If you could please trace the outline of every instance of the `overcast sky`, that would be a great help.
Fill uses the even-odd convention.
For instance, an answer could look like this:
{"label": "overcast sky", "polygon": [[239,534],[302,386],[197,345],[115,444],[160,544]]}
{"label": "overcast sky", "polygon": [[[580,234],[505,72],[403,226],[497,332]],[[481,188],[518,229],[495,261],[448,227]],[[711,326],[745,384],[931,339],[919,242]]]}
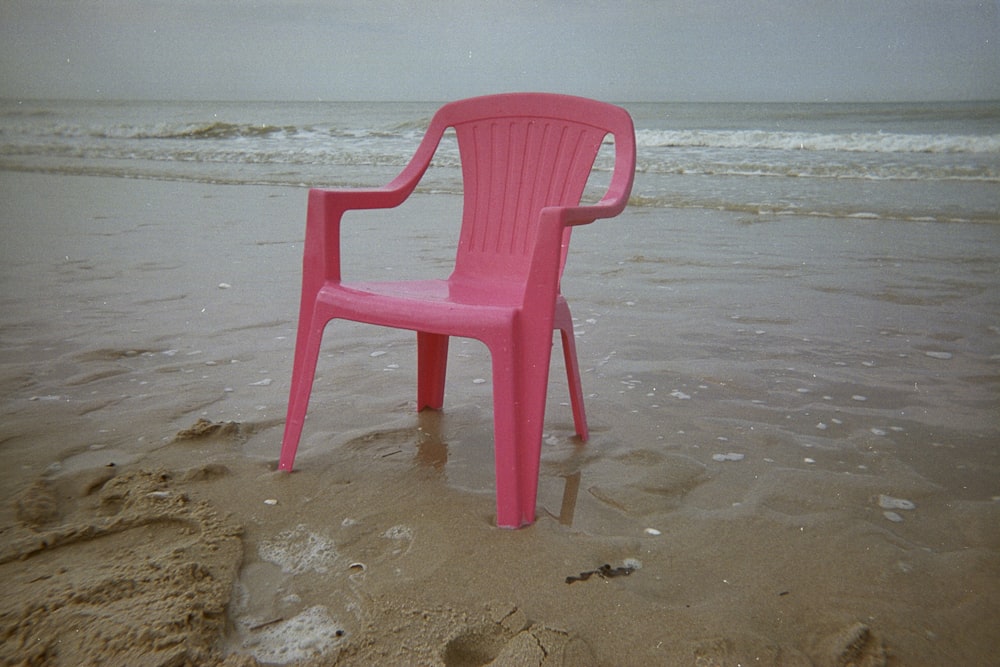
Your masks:
{"label": "overcast sky", "polygon": [[544,90],[579,94],[619,101],[856,101],[1000,98],[1000,0],[624,0],[599,2],[583,0],[450,0],[398,2],[369,0],[0,0],[0,98],[33,98],[337,100],[441,100],[509,90]]}

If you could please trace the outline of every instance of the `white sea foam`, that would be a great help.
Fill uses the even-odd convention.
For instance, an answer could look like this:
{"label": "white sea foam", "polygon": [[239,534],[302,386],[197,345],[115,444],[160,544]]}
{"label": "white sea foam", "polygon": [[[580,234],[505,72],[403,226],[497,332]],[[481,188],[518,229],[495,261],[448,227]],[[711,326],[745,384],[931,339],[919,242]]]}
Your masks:
{"label": "white sea foam", "polygon": [[294,528],[280,532],[274,538],[261,541],[258,548],[258,554],[262,560],[278,565],[286,573],[296,575],[308,572],[326,573],[333,567],[339,556],[333,541],[307,529],[304,525],[300,524]]}
{"label": "white sea foam", "polygon": [[324,654],[342,642],[345,632],[324,606],[312,606],[292,618],[262,627],[248,634],[242,646],[247,650],[261,663],[274,664],[285,664],[304,660]]}

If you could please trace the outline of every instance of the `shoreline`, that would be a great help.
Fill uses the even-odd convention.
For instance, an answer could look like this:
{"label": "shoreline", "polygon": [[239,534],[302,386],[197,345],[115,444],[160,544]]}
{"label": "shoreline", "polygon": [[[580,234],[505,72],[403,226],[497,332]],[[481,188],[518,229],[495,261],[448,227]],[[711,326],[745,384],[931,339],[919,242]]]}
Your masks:
{"label": "shoreline", "polygon": [[[832,210],[816,210],[794,205],[784,208],[770,204],[719,202],[700,199],[685,200],[673,195],[640,195],[641,185],[629,200],[629,208],[696,214],[701,211],[763,217],[788,217],[827,220],[854,220],[870,222],[1000,225],[1000,218],[994,213],[951,213],[940,211],[930,215],[915,209],[907,211],[843,205]],[[219,174],[214,176],[191,176],[184,163],[170,165],[178,173],[172,174],[164,170],[169,163],[150,162],[150,171],[144,172],[132,165],[124,172],[118,160],[109,160],[107,166],[95,166],[92,160],[90,166],[68,167],[59,158],[52,167],[11,163],[0,164],[0,172],[58,177],[105,178],[198,185],[306,189],[314,187],[348,188],[355,187],[362,188],[389,182],[396,174],[398,167],[374,169],[363,182],[330,184],[287,181],[280,177],[262,178],[257,180],[223,175],[230,169],[226,164],[218,164]],[[419,196],[461,196],[460,186],[444,187],[440,184],[419,185],[414,192]],[[989,181],[972,180],[950,184],[952,188],[969,188],[969,198],[978,198],[983,196],[975,190],[989,185]],[[895,197],[902,199],[925,186],[923,182],[916,180],[896,184],[899,191]],[[845,182],[865,183],[865,179],[841,179]],[[725,180],[727,175],[718,175],[715,180]],[[733,176],[738,184],[742,177]],[[953,194],[952,198],[960,198],[961,194]]]}

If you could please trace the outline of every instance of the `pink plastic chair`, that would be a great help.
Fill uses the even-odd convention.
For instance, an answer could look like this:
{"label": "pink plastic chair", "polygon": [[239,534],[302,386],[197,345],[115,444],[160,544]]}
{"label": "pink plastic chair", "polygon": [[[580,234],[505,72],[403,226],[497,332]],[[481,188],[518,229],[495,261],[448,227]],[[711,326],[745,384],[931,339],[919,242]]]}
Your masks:
{"label": "pink plastic chair", "polygon": [[[553,330],[560,329],[576,432],[583,441],[588,437],[570,310],[558,289],[572,226],[618,215],[626,206],[635,173],[635,142],[632,121],[625,109],[592,100],[561,95],[530,93],[479,97],[447,104],[436,113],[412,160],[394,180],[382,188],[367,190],[310,190],[303,267],[303,287],[289,403],[279,468],[291,471],[305,418],[323,333],[328,321],[338,318],[417,331],[417,410],[442,408],[449,336],[481,339],[491,351],[493,369],[495,460],[498,526],[514,528],[534,522],[541,443]],[[455,128],[461,157],[464,189],[462,225],[454,270],[448,279],[399,282],[341,282],[339,228],[344,211],[396,207],[410,195],[427,168],[445,129]],[[596,205],[579,205],[598,150],[607,134],[614,136],[615,164],[608,191]]]}

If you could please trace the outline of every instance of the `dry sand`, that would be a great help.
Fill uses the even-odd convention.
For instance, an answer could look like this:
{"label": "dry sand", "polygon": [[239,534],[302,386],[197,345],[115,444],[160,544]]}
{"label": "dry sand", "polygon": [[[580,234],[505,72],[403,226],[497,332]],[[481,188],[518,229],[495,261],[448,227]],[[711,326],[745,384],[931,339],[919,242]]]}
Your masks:
{"label": "dry sand", "polygon": [[[107,665],[397,664],[496,665],[892,665],[989,664],[1000,650],[995,628],[1000,618],[1000,385],[1000,230],[986,226],[732,215],[714,212],[638,209],[577,233],[564,287],[575,315],[593,438],[585,446],[574,441],[559,355],[554,358],[536,525],[516,532],[493,528],[489,369],[485,348],[476,342],[455,341],[444,413],[413,413],[415,351],[411,334],[344,324],[330,326],[295,474],[275,472],[294,340],[305,190],[4,173],[0,174],[2,242],[0,550],[0,664]],[[355,218],[346,227],[349,263],[374,254],[376,275],[436,275],[447,267],[457,199],[420,196],[403,210]],[[566,579],[603,566],[635,568],[629,575]],[[391,241],[369,241],[381,229]]]}

